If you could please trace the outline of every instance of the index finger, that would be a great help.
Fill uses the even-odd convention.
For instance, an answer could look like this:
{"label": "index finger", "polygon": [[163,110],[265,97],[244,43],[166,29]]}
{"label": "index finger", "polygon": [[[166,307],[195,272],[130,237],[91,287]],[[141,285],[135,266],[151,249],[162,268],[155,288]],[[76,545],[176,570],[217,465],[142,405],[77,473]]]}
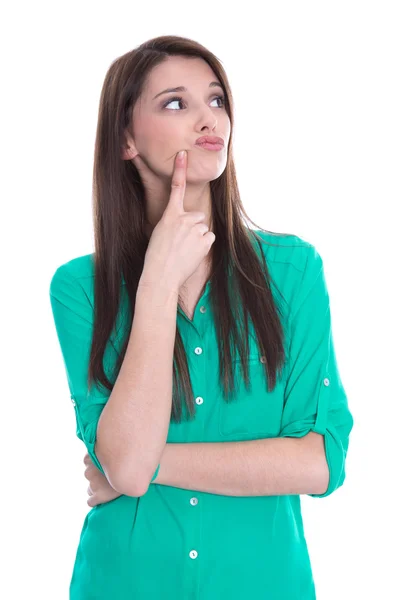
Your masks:
{"label": "index finger", "polygon": [[174,167],[171,185],[171,190],[168,204],[165,210],[177,210],[177,212],[184,212],[184,207],[183,203],[184,199],[186,183],[187,157],[187,152],[183,150],[176,155],[174,163]]}

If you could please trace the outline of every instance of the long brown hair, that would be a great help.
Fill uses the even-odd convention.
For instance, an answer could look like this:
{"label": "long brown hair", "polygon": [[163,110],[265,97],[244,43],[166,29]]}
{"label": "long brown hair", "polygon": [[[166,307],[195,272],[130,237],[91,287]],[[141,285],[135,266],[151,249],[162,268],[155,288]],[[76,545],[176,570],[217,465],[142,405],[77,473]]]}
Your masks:
{"label": "long brown hair", "polygon": [[[265,358],[261,368],[266,369],[269,392],[275,387],[277,371],[283,367],[285,360],[283,327],[280,318],[282,311],[281,305],[276,303],[270,288],[270,277],[260,243],[267,243],[242,222],[242,215],[262,231],[247,215],[240,200],[233,155],[232,142],[234,117],[232,93],[226,74],[219,59],[196,41],[178,36],[161,36],[149,40],[112,62],[105,77],[100,98],[93,168],[93,188],[95,299],[94,325],[88,375],[89,386],[95,381],[111,391],[125,355],[132,323],[130,318],[129,328],[116,365],[114,383],[109,380],[103,367],[103,359],[107,343],[115,325],[120,305],[120,284],[123,277],[130,306],[130,315],[134,315],[135,297],[144,263],[144,257],[149,242],[145,234],[144,188],[138,171],[132,160],[121,159],[121,148],[125,143],[125,131],[131,127],[130,117],[150,71],[169,56],[198,57],[204,59],[212,69],[225,90],[225,106],[231,125],[227,164],[223,173],[215,180],[210,182],[213,227],[216,237],[212,247],[211,294],[219,354],[220,376],[226,401],[229,402],[234,391],[233,353],[236,344],[242,361],[244,381],[249,385],[250,380],[248,368],[249,338],[248,317],[252,321],[261,353]],[[196,413],[185,349],[177,326],[175,341],[173,365],[173,398],[171,420],[180,422],[182,415],[182,400],[184,396],[190,419]],[[260,253],[260,259],[254,249],[254,236]]]}

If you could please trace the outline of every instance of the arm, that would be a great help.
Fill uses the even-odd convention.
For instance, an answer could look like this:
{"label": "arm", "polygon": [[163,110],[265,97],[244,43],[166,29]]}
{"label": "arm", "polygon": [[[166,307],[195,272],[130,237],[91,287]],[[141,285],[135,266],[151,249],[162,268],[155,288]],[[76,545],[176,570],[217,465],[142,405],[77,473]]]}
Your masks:
{"label": "arm", "polygon": [[[177,295],[158,285],[154,289],[143,285],[139,286],[136,298],[134,319],[124,360],[112,391],[106,389],[102,392],[95,383],[88,390],[88,367],[94,320],[94,307],[83,285],[84,277],[75,276],[68,263],[58,268],[51,281],[50,297],[55,325],[63,357],[77,424],[77,436],[84,442],[93,463],[106,477],[113,488],[123,494],[136,496],[141,495],[153,473],[153,480],[158,471],[159,459],[166,442],[171,409],[173,348],[175,336]],[[115,346],[109,341],[104,357],[104,371],[111,372],[118,356]],[[162,402],[158,402],[158,388]]]}
{"label": "arm", "polygon": [[284,404],[279,437],[241,442],[197,444],[167,444],[161,460],[161,469],[155,483],[231,495],[302,493],[319,498],[329,496],[345,482],[345,465],[353,419],[338,368],[332,331],[330,303],[322,259],[314,247],[310,247],[291,316],[291,338],[284,399]]}
{"label": "arm", "polygon": [[[112,466],[113,471],[116,475],[116,489],[125,495],[141,495],[148,485],[157,467],[167,439],[171,411],[172,393],[172,371],[178,295],[160,286],[145,286],[140,283],[136,297],[135,309],[131,332],[124,360],[111,394],[98,423],[96,450],[97,455],[102,462]],[[159,403],[157,390],[161,390]]]}
{"label": "arm", "polygon": [[304,271],[299,286],[298,294],[293,304],[290,326],[290,344],[280,437],[301,438],[310,432],[314,432],[323,436],[325,454],[329,471],[329,480],[327,488],[324,493],[308,493],[313,497],[322,498],[331,494],[344,483],[346,472],[346,459],[351,431],[353,427],[353,417],[348,405],[348,399],[341,378],[336,356],[332,327],[331,307],[322,257],[312,245],[308,250]]}
{"label": "arm", "polygon": [[161,458],[161,468],[154,483],[215,494],[234,496],[252,496],[302,494],[323,494],[328,486],[329,474],[325,456],[323,435],[311,432],[301,438],[272,438],[235,442],[172,444],[167,444]]}

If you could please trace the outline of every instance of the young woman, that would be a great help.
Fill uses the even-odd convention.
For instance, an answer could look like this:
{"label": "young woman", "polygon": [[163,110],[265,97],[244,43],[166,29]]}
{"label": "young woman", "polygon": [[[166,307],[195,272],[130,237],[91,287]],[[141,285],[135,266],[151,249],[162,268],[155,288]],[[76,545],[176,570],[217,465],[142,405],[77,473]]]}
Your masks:
{"label": "young woman", "polygon": [[242,218],[245,213],[238,190],[232,146],[233,104],[229,82],[218,58],[195,41],[170,35],[150,40],[112,62],[105,79],[100,100],[94,162],[94,207],[95,253],[74,258],[57,269],[50,282],[50,300],[77,422],[77,435],[87,447],[85,475],[89,481],[90,509],[83,524],[70,585],[70,600],[151,600],[220,600],[259,599],[314,600],[315,588],[301,513],[300,494],[323,499],[344,484],[346,458],[353,421],[337,366],[331,327],[330,304],[321,256],[313,245],[297,236],[246,228]]}

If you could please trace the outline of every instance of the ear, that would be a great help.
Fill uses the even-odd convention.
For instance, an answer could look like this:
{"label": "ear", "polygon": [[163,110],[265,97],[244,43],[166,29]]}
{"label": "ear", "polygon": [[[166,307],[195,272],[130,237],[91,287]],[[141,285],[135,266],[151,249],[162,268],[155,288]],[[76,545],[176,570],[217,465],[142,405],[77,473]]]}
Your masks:
{"label": "ear", "polygon": [[122,146],[121,157],[124,160],[133,160],[138,154],[138,152],[134,145],[133,145]]}
{"label": "ear", "polygon": [[122,147],[121,154],[121,158],[124,160],[133,160],[138,154],[138,152],[135,146],[133,138],[128,134],[125,134],[125,139],[126,139],[125,143]]}

